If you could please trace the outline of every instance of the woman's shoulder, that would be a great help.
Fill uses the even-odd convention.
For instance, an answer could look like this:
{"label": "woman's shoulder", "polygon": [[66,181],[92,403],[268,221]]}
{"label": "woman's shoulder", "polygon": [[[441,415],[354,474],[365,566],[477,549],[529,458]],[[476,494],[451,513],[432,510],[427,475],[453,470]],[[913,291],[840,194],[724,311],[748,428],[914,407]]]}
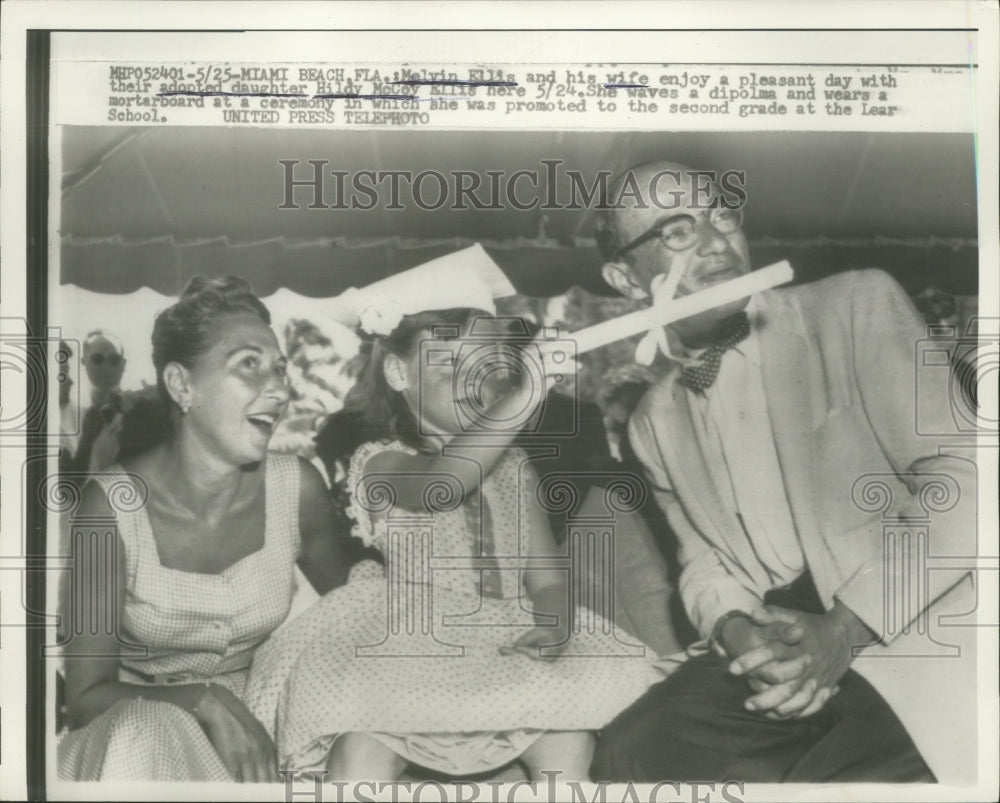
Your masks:
{"label": "woman's shoulder", "polygon": [[268,451],[266,459],[266,470],[268,474],[276,474],[290,478],[298,478],[303,471],[303,464],[312,468],[312,466],[309,461],[293,453],[289,453],[273,451]]}
{"label": "woman's shoulder", "polygon": [[127,458],[91,475],[87,484],[93,494],[95,488],[105,498],[111,509],[120,512],[133,512],[148,501],[151,486],[155,485],[158,477],[162,476],[157,458],[158,448],[147,452]]}
{"label": "woman's shoulder", "polygon": [[288,512],[293,512],[299,503],[304,480],[308,483],[311,477],[307,472],[311,470],[315,471],[314,467],[304,459],[293,453],[275,452],[269,451],[263,464],[264,472],[258,472],[257,485],[257,493],[264,491],[267,506],[287,507]]}
{"label": "woman's shoulder", "polygon": [[115,531],[125,559],[125,577],[130,585],[136,574],[143,541],[141,533],[149,529],[149,522],[147,509],[151,496],[151,488],[154,481],[145,462],[141,460],[129,459],[91,475],[82,490],[79,512],[83,517],[111,518],[115,523]]}

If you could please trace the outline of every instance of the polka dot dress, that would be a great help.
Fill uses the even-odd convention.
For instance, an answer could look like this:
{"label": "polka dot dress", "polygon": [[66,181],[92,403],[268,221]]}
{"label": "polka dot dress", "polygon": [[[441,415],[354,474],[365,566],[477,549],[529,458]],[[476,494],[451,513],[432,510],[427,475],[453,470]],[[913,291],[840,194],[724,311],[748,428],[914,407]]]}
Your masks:
{"label": "polka dot dress", "polygon": [[[607,647],[614,636],[610,624],[591,611],[586,616],[598,625],[572,637],[563,655],[552,662],[500,651],[534,626],[531,608],[517,568],[506,568],[497,557],[525,555],[529,533],[520,468],[525,453],[511,448],[468,500],[417,521],[371,514],[378,495],[374,484],[366,483],[367,506],[354,494],[350,511],[357,522],[355,534],[382,550],[388,563],[384,573],[353,578],[280,631],[256,655],[245,698],[253,712],[275,736],[281,762],[288,769],[303,771],[324,766],[335,737],[348,732],[367,732],[411,762],[445,773],[461,775],[493,770],[515,759],[547,730],[599,730],[661,677],[652,649],[643,656],[617,655]],[[353,457],[347,487],[356,491],[369,457],[385,449],[412,450],[395,443],[363,445]]]}

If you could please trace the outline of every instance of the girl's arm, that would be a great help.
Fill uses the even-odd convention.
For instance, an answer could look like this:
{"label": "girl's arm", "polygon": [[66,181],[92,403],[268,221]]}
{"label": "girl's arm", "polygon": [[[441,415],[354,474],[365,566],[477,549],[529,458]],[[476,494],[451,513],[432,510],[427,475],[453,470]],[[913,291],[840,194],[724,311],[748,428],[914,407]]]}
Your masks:
{"label": "girl's arm", "polygon": [[337,531],[337,521],[331,497],[323,477],[315,467],[305,459],[299,458],[300,478],[299,523],[302,547],[298,563],[303,572],[318,593],[322,595],[346,582],[351,567],[350,552],[350,533]]}
{"label": "girl's arm", "polygon": [[[397,504],[405,509],[429,512],[426,501],[429,486],[444,479],[457,480],[463,498],[477,488],[521,431],[518,427],[511,426],[504,429],[490,430],[487,434],[472,432],[448,436],[445,453],[412,455],[390,449],[372,456],[364,468],[365,475],[386,474],[396,495]],[[576,371],[576,363],[568,359],[556,364],[552,358],[553,353],[563,350],[561,343],[548,340],[536,340],[548,380],[544,390],[526,383],[513,389],[490,408],[489,419],[495,421],[525,421],[536,413],[553,383],[555,374],[570,374]]]}
{"label": "girl's arm", "polygon": [[[118,535],[112,555],[106,549],[84,549],[76,564],[74,599],[83,601],[82,610],[72,611],[72,617],[79,625],[68,643],[65,655],[67,715],[70,728],[82,728],[122,700],[141,699],[171,703],[192,714],[203,727],[223,761],[239,781],[272,781],[277,779],[276,755],[271,741],[263,727],[227,688],[211,683],[179,685],[149,686],[121,682],[118,678],[120,655],[119,633],[107,633],[107,622],[123,622],[127,567],[124,542]],[[97,483],[91,482],[84,488],[80,509],[83,516],[115,517],[104,492]]]}
{"label": "girl's arm", "polygon": [[381,451],[371,457],[364,466],[362,479],[370,490],[371,483],[385,481],[392,487],[398,507],[408,510],[431,513],[438,512],[433,503],[433,486],[444,481],[459,494],[459,499],[448,499],[456,504],[462,502],[478,488],[486,474],[490,472],[517,433],[488,436],[488,445],[483,445],[485,439],[481,436],[459,434],[447,443],[447,454],[411,454],[394,450]]}

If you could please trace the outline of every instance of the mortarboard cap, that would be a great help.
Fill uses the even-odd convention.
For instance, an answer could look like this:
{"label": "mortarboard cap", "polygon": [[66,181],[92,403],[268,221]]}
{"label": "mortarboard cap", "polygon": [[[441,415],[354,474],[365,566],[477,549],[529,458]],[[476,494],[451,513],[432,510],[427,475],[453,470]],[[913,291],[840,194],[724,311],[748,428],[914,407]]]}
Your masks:
{"label": "mortarboard cap", "polygon": [[332,301],[327,315],[347,327],[358,328],[369,334],[388,335],[398,325],[403,316],[433,310],[468,308],[495,314],[495,299],[513,295],[517,292],[508,278],[479,243],[435,259],[362,288],[350,288]]}

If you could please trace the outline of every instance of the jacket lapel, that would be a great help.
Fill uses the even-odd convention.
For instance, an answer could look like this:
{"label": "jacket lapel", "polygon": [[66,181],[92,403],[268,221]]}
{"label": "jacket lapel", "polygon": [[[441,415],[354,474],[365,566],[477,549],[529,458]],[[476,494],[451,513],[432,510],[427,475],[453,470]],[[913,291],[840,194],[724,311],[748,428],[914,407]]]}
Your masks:
{"label": "jacket lapel", "polygon": [[810,354],[803,327],[797,312],[781,293],[762,293],[757,324],[761,347],[762,375],[772,429],[786,492],[805,557],[810,567],[818,564],[813,558],[817,549],[823,549],[824,542],[816,514],[814,494],[814,462],[816,458],[812,424],[812,402],[810,386],[810,367],[816,356]]}

